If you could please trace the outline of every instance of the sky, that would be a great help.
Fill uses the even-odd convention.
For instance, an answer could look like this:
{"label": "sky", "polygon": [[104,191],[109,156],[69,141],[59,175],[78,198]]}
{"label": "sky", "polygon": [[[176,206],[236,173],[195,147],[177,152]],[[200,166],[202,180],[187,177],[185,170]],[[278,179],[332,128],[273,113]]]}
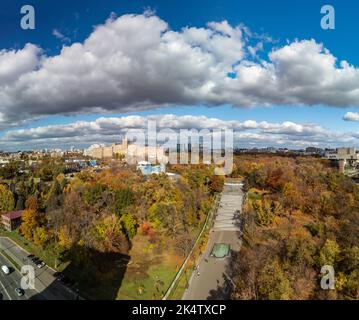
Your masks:
{"label": "sky", "polygon": [[[3,0],[0,12],[0,149],[10,151],[49,148],[87,147],[93,144],[118,142],[129,129],[146,127],[147,120],[156,120],[159,129],[204,129],[227,128],[235,130],[236,145],[240,147],[263,147],[268,146],[298,148],[309,146],[327,147],[348,146],[359,146],[359,43],[357,39],[359,4],[357,0],[303,1],[179,0],[163,1],[133,0],[129,1],[113,0],[61,1],[45,0]],[[35,8],[35,30],[22,30],[20,8],[29,3]],[[335,10],[335,30],[321,29],[321,6],[329,3]]]}

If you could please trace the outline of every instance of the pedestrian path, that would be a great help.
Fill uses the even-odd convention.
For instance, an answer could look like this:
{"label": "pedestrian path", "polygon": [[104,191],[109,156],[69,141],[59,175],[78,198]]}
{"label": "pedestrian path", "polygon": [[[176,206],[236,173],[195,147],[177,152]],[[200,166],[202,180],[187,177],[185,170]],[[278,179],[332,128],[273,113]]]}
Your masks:
{"label": "pedestrian path", "polygon": [[225,184],[223,192],[221,196],[220,202],[217,213],[215,219],[213,229],[215,231],[240,231],[239,224],[240,212],[243,199],[243,193],[239,192],[240,188],[240,184]]}

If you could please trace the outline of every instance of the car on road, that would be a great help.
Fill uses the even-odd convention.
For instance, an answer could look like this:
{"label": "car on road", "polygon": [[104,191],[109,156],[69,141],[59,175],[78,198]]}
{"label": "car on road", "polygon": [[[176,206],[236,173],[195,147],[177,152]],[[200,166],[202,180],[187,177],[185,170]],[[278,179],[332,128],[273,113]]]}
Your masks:
{"label": "car on road", "polygon": [[40,260],[38,260],[36,264],[36,265],[39,269],[43,268],[46,264],[46,263]]}
{"label": "car on road", "polygon": [[24,290],[20,288],[15,288],[15,293],[18,294],[16,295],[20,297],[24,295]]}
{"label": "car on road", "polygon": [[1,268],[3,272],[7,275],[10,274],[10,268],[7,266],[3,265]]}
{"label": "car on road", "polygon": [[38,258],[34,256],[31,260],[32,262],[36,264],[39,259],[40,258]]}

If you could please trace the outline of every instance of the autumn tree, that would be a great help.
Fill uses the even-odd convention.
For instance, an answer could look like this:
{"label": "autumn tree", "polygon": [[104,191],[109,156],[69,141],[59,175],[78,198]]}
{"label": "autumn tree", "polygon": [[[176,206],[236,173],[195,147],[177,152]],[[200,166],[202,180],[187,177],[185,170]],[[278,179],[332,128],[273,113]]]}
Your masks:
{"label": "autumn tree", "polygon": [[14,198],[12,192],[4,185],[0,185],[0,212],[5,212],[10,211],[14,209]]}
{"label": "autumn tree", "polygon": [[33,240],[36,229],[40,227],[41,218],[38,212],[32,209],[25,209],[22,215],[22,222],[20,226],[20,233],[28,240]]}
{"label": "autumn tree", "polygon": [[284,200],[283,199],[286,208],[288,208],[290,213],[295,209],[299,207],[302,202],[300,196],[300,194],[296,188],[296,187],[293,182],[287,182],[284,186],[282,192]]}
{"label": "autumn tree", "polygon": [[272,260],[268,260],[265,264],[263,268],[260,272],[258,280],[259,284],[259,298],[267,300],[290,300],[292,293],[292,289],[288,278],[280,263],[276,257]]}
{"label": "autumn tree", "polygon": [[275,206],[273,206],[270,200],[266,198],[262,198],[264,199],[257,200],[253,202],[253,207],[256,215],[256,219],[257,223],[261,226],[268,226],[274,221],[275,215]]}
{"label": "autumn tree", "polygon": [[29,196],[26,201],[25,204],[25,208],[29,210],[35,211],[35,212],[39,211],[40,207],[39,201],[38,201],[37,197],[33,196]]}
{"label": "autumn tree", "polygon": [[50,236],[48,230],[47,231],[45,227],[36,227],[36,228],[33,234],[33,239],[34,243],[42,248],[44,248],[50,239]]}
{"label": "autumn tree", "polygon": [[330,265],[334,266],[336,264],[338,256],[340,252],[340,248],[335,240],[327,239],[320,251],[318,259],[318,266],[321,267],[325,265]]}
{"label": "autumn tree", "polygon": [[134,237],[136,235],[138,226],[137,220],[130,214],[123,214],[120,219],[121,224],[123,233],[127,236],[128,239],[130,239]]}
{"label": "autumn tree", "polygon": [[101,218],[101,220],[97,222],[94,228],[95,237],[96,241],[95,246],[102,252],[126,252],[128,248],[128,243],[122,231],[122,228],[120,218],[115,215],[111,215],[109,216],[105,216]]}
{"label": "autumn tree", "polygon": [[124,213],[123,210],[132,204],[133,204],[134,200],[134,195],[131,189],[129,188],[125,188],[114,192],[114,212],[120,216]]}
{"label": "autumn tree", "polygon": [[214,194],[222,191],[224,183],[224,179],[223,176],[215,175],[213,175],[210,179],[209,185],[209,189],[212,195],[213,194]]}

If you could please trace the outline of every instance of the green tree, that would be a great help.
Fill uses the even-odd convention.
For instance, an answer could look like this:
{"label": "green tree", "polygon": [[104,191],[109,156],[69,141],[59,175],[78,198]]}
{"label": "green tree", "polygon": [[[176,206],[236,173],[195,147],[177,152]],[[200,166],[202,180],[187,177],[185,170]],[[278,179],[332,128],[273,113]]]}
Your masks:
{"label": "green tree", "polygon": [[121,222],[118,216],[113,214],[108,216],[103,216],[100,221],[99,220],[95,226],[94,231],[97,249],[102,252],[126,252],[128,243],[126,239],[123,234]]}
{"label": "green tree", "polygon": [[103,198],[103,194],[107,189],[107,187],[106,186],[102,184],[97,183],[87,189],[86,190],[84,194],[84,199],[86,203],[90,205],[94,205],[98,202]]}
{"label": "green tree", "polygon": [[281,266],[277,258],[275,258],[266,262],[262,270],[261,270],[258,278],[259,296],[260,299],[279,300],[286,300],[290,299],[293,292],[289,280]]}
{"label": "green tree", "polygon": [[276,207],[272,205],[271,201],[269,199],[265,198],[260,200],[255,200],[253,203],[253,208],[255,212],[256,216],[256,220],[259,226],[268,226],[273,222],[275,217],[275,213],[274,211]]}
{"label": "green tree", "polygon": [[45,204],[48,210],[54,210],[62,205],[62,196],[61,198],[62,192],[61,185],[57,179],[55,179],[52,184],[48,194],[47,193]]}
{"label": "green tree", "polygon": [[45,246],[48,242],[50,238],[48,231],[43,227],[36,227],[33,237],[34,243],[42,248],[46,247]]}
{"label": "green tree", "polygon": [[18,171],[19,166],[17,162],[13,161],[10,161],[10,162],[0,169],[0,176],[1,176],[5,179],[13,179]]}
{"label": "green tree", "polygon": [[123,231],[128,238],[130,239],[134,237],[136,235],[138,226],[137,220],[130,214],[123,214],[120,219],[123,230]]}
{"label": "green tree", "polygon": [[116,214],[120,216],[123,214],[123,210],[127,207],[134,203],[134,195],[131,189],[129,188],[125,188],[115,192],[114,196],[115,200],[114,209]]}
{"label": "green tree", "polygon": [[318,261],[319,267],[321,267],[325,265],[330,265],[334,266],[337,260],[340,250],[339,246],[335,240],[333,240],[327,239],[324,245],[321,249],[319,253]]}
{"label": "green tree", "polygon": [[4,185],[0,185],[0,212],[5,212],[10,211],[14,209],[14,198],[12,192]]}

